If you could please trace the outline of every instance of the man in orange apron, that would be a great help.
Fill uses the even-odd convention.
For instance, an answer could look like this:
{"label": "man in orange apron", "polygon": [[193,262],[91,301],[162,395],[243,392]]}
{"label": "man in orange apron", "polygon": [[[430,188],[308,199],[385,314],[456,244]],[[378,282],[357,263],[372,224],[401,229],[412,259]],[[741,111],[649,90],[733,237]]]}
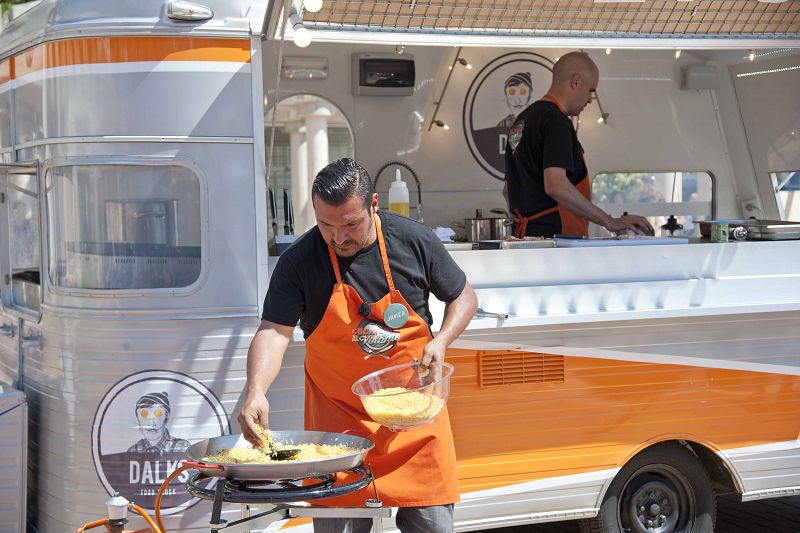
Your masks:
{"label": "man in orange apron", "polygon": [[515,237],[532,236],[552,237],[556,234],[588,236],[588,222],[593,222],[611,231],[631,230],[637,233],[653,234],[653,228],[645,217],[626,215],[618,218],[612,217],[591,202],[590,182],[582,147],[579,142],[570,117],[578,115],[591,101],[599,81],[599,70],[588,55],[582,52],[572,52],[562,56],[553,68],[552,84],[547,94],[520,113],[509,130],[505,155],[506,177],[503,193],[515,220]]}
{"label": "man in orange apron", "polygon": [[[402,533],[445,533],[453,530],[453,504],[459,500],[454,445],[446,408],[429,426],[397,434],[371,421],[350,386],[362,376],[388,366],[420,360],[422,365],[444,360],[446,347],[465,329],[477,306],[475,294],[465,277],[432,231],[418,222],[390,213],[378,212],[378,199],[367,171],[349,158],[329,164],[317,176],[311,189],[317,224],[282,254],[271,277],[261,323],[248,352],[247,389],[239,420],[246,438],[257,444],[256,423],[267,428],[269,407],[265,394],[280,369],[282,358],[298,320],[306,339],[305,378],[305,428],[311,431],[349,432],[372,439],[376,447],[367,455],[383,505],[399,507],[396,523]],[[315,532],[369,532],[372,522],[368,519],[314,519]],[[435,339],[429,330],[432,320],[427,301],[430,292],[447,303],[443,322]],[[366,490],[324,501],[331,506],[362,506],[370,493]]]}

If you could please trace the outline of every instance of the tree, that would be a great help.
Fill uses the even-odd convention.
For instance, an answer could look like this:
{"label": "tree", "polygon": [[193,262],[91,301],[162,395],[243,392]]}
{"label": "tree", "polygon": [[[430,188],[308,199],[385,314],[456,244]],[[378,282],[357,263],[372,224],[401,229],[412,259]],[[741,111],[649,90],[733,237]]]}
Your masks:
{"label": "tree", "polygon": [[11,6],[17,4],[21,4],[29,2],[31,0],[2,0],[0,3],[0,10],[4,16],[11,7]]}
{"label": "tree", "polygon": [[645,185],[645,179],[652,175],[649,173],[606,173],[598,174],[592,181],[592,200],[599,203],[620,203],[618,197],[615,201],[616,192],[621,195],[622,202],[627,203],[635,203],[640,201],[640,195]]}

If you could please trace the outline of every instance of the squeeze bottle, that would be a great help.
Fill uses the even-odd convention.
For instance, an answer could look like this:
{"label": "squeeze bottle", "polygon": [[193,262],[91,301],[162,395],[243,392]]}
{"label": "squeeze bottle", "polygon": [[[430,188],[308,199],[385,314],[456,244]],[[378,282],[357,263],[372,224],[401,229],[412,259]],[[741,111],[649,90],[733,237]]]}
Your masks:
{"label": "squeeze bottle", "polygon": [[388,195],[389,211],[395,213],[408,217],[410,213],[409,202],[409,192],[405,182],[402,180],[400,168],[397,168],[395,175],[395,181],[391,183]]}

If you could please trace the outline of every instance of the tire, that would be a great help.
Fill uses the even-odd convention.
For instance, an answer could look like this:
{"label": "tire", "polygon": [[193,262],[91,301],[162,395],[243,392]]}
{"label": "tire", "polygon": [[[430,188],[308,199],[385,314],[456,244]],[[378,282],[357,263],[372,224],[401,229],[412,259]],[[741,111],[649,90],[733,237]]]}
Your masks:
{"label": "tire", "polygon": [[626,464],[614,478],[603,500],[597,517],[581,521],[581,533],[713,533],[716,520],[716,497],[709,477],[701,461],[685,447],[677,443],[665,443],[643,451]]}

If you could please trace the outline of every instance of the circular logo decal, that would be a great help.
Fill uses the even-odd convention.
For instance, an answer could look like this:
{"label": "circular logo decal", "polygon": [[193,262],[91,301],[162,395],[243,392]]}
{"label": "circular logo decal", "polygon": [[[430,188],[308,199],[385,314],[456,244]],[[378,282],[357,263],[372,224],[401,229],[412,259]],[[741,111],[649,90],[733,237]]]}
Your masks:
{"label": "circular logo decal", "polygon": [[385,325],[368,319],[363,319],[353,333],[353,342],[357,343],[362,351],[367,354],[364,359],[375,356],[379,356],[389,360],[389,355],[382,355],[394,347],[399,339],[400,335]]}
{"label": "circular logo decal", "polygon": [[[200,382],[184,374],[156,369],[129,375],[113,386],[102,399],[95,414],[92,430],[92,454],[98,477],[109,495],[117,492],[151,512],[154,508],[157,491],[168,476],[180,466],[180,462],[186,459],[189,446],[196,441],[231,433],[228,419],[223,407],[214,394]],[[165,491],[161,504],[161,512],[166,515],[182,511],[199,501],[185,490],[185,484],[191,473],[190,469],[176,477]]]}
{"label": "circular logo decal", "polygon": [[550,85],[553,61],[541,55],[531,52],[519,51],[502,55],[494,59],[478,72],[467,92],[462,115],[463,129],[469,149],[478,164],[493,177],[503,180],[505,172],[505,149],[509,129],[518,115],[537,99],[545,94]]}
{"label": "circular logo decal", "polygon": [[383,315],[384,322],[391,328],[396,329],[405,325],[408,321],[409,317],[409,313],[405,306],[399,303],[393,303],[388,306]]}

